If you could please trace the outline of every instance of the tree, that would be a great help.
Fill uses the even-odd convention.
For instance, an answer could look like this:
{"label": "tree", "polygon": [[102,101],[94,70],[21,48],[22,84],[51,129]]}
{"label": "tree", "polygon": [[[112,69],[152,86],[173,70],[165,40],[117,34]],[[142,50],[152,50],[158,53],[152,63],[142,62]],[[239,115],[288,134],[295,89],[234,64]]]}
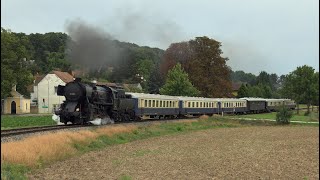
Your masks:
{"label": "tree", "polygon": [[278,111],[276,115],[276,122],[279,124],[290,124],[290,120],[293,115],[292,111],[289,109],[284,105],[282,105]]}
{"label": "tree", "polygon": [[246,85],[244,84],[242,84],[239,89],[237,97],[240,98],[245,97],[249,97],[248,89]]}
{"label": "tree", "polygon": [[231,75],[231,80],[234,82],[245,82],[251,85],[255,85],[256,84],[256,80],[257,78],[254,74],[250,73],[246,73],[243,71],[237,71],[233,72],[232,70]]}
{"label": "tree", "polygon": [[24,95],[29,96],[29,94],[27,90],[27,86],[32,82],[32,75],[30,71],[27,67],[26,63],[24,60],[25,58],[30,57],[26,47],[24,47],[24,44],[28,44],[27,39],[23,38],[23,34],[17,35],[9,30],[5,30],[4,28],[1,28],[1,71],[2,69],[1,76],[1,98],[6,98],[4,97],[10,96],[11,89],[15,84],[17,87],[17,91]]}
{"label": "tree", "polygon": [[189,80],[188,78],[188,74],[183,70],[180,63],[178,63],[168,72],[166,82],[164,86],[160,89],[160,93],[165,95],[180,96],[197,96],[199,93],[199,91],[195,88]]}
{"label": "tree", "polygon": [[[310,111],[310,106],[312,102],[316,100],[319,93],[319,87],[318,85],[319,81],[319,77],[312,67],[305,65],[304,66],[300,66],[295,70],[287,75],[284,81],[284,83],[282,91],[283,96],[293,99],[296,101],[298,107],[301,102],[305,102],[307,105],[308,111],[307,113],[311,112]],[[297,113],[299,113],[299,108],[298,108]]]}
{"label": "tree", "polygon": [[165,52],[163,65],[161,69],[163,73],[166,73],[166,69],[169,69],[176,64],[180,63],[185,71],[189,74],[190,81],[192,82],[197,89],[201,91],[201,95],[205,97],[227,97],[231,95],[232,88],[231,83],[230,75],[231,69],[226,64],[227,58],[222,57],[221,43],[213,39],[203,36],[205,37],[197,37],[193,40],[186,42],[177,43],[171,44],[169,48]]}
{"label": "tree", "polygon": [[160,73],[158,66],[155,66],[152,71],[150,77],[148,81],[147,80],[148,93],[154,94],[158,94],[160,93],[160,89],[164,84],[163,79]]}

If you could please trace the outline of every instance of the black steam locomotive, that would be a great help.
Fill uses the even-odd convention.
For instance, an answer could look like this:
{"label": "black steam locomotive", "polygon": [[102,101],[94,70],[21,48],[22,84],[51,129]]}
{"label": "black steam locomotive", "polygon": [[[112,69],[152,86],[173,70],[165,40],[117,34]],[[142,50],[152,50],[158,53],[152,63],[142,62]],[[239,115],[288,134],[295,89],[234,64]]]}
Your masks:
{"label": "black steam locomotive", "polygon": [[128,98],[125,94],[124,90],[120,88],[114,88],[108,87],[104,85],[98,85],[94,83],[83,83],[80,78],[76,78],[73,82],[68,83],[64,86],[58,85],[57,95],[66,97],[66,100],[60,106],[59,110],[55,111],[56,115],[60,116],[60,122],[67,124],[69,121],[73,124],[85,124],[97,118],[110,118],[116,121],[129,121],[134,119],[133,104],[132,99]]}

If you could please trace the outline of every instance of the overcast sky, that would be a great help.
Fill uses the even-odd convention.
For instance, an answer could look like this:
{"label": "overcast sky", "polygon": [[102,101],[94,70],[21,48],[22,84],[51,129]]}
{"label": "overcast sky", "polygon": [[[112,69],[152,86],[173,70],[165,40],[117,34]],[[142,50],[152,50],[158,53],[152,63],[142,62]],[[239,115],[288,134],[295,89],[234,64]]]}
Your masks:
{"label": "overcast sky", "polygon": [[66,32],[66,24],[71,21],[79,19],[89,24],[103,29],[118,40],[135,43],[139,45],[158,47],[165,50],[171,43],[190,40],[198,36],[207,36],[221,42],[224,56],[229,58],[228,64],[234,70],[242,70],[256,74],[263,70],[269,73],[286,74],[292,71],[298,66],[306,64],[313,67],[319,72],[319,0],[86,0],[6,0],[1,0],[1,26],[14,32],[35,33],[58,32]]}

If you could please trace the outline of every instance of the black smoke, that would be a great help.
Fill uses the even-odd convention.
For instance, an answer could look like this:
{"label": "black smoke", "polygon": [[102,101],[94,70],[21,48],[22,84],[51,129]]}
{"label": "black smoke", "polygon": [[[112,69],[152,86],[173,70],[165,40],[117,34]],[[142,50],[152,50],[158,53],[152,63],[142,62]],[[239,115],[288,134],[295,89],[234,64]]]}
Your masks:
{"label": "black smoke", "polygon": [[73,20],[66,23],[66,31],[70,38],[67,44],[67,48],[66,52],[67,58],[73,64],[79,66],[88,70],[93,71],[91,70],[100,71],[102,67],[111,66],[116,62],[120,55],[122,50],[117,45],[117,44],[112,36],[109,33],[105,32],[102,28],[96,27],[85,22],[79,19]]}

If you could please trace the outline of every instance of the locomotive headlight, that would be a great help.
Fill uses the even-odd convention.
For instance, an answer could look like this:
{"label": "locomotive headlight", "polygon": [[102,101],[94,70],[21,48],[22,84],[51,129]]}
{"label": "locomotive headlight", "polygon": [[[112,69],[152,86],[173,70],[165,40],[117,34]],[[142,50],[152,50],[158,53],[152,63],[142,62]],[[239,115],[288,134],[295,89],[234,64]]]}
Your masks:
{"label": "locomotive headlight", "polygon": [[76,109],[77,113],[80,109],[78,108]]}

